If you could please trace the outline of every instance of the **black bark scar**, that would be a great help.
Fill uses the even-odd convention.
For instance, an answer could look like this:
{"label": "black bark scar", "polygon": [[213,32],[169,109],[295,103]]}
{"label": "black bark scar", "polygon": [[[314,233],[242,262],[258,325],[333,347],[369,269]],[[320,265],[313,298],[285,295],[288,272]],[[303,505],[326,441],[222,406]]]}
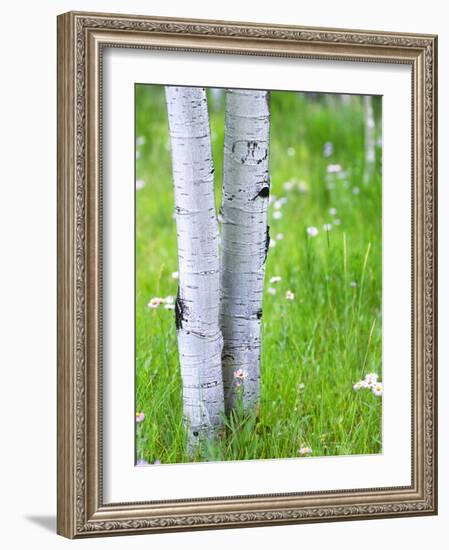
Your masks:
{"label": "black bark scar", "polygon": [[269,247],[270,241],[270,235],[269,233],[270,227],[271,226],[267,225],[266,237],[265,246],[265,255],[264,262],[265,264],[268,254]]}
{"label": "black bark scar", "polygon": [[257,164],[259,164],[267,158],[268,154],[268,149],[265,149],[265,153],[263,157],[256,160]]}
{"label": "black bark scar", "polygon": [[[233,154],[237,154],[241,164],[249,163],[252,164],[259,164],[268,158],[268,148],[262,146],[259,142],[255,140],[249,141],[235,141],[232,145],[231,150]],[[240,146],[238,151],[237,147],[238,143]]]}
{"label": "black bark scar", "polygon": [[260,190],[256,196],[252,199],[250,200],[255,200],[260,197],[261,198],[268,198],[270,193],[270,186],[268,185],[264,185]]}
{"label": "black bark scar", "polygon": [[182,301],[180,297],[179,286],[178,288],[177,295],[175,305],[175,317],[176,329],[178,330],[182,328],[182,322],[186,320],[184,316],[186,308],[183,301]]}

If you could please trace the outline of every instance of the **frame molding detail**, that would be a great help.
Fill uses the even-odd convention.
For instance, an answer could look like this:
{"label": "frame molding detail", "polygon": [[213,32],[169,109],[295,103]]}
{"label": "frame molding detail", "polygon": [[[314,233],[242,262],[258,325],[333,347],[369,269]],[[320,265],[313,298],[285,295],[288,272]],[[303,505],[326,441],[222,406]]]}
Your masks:
{"label": "frame molding detail", "polygon": [[[436,36],[239,23],[69,12],[58,17],[58,512],[57,529],[59,534],[72,538],[113,534],[172,531],[436,514],[437,510],[437,206],[436,176],[437,156],[437,40]],[[409,64],[412,69],[412,289],[413,294],[412,321],[412,485],[405,487],[265,495],[135,503],[104,504],[102,497],[102,194],[101,121],[102,49],[107,46],[338,60]]]}

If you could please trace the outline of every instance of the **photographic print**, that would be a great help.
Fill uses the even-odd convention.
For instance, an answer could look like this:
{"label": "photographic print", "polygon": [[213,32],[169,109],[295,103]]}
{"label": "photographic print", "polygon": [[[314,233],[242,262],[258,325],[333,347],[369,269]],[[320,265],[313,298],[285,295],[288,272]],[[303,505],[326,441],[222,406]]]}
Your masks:
{"label": "photographic print", "polygon": [[378,454],[382,452],[382,104],[381,96],[135,84],[135,384],[136,390],[135,459],[138,466],[182,463]]}
{"label": "photographic print", "polygon": [[76,12],[58,16],[58,533],[70,538],[430,515],[437,514],[437,35]]}

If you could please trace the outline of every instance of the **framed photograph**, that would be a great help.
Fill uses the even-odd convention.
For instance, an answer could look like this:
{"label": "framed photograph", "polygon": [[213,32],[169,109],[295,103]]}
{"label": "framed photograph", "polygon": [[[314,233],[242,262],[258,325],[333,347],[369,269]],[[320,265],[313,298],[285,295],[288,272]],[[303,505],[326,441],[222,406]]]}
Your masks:
{"label": "framed photograph", "polygon": [[437,36],[72,12],[58,16],[58,533],[69,538],[154,532],[425,515],[437,513],[437,237],[436,230],[437,80]]}

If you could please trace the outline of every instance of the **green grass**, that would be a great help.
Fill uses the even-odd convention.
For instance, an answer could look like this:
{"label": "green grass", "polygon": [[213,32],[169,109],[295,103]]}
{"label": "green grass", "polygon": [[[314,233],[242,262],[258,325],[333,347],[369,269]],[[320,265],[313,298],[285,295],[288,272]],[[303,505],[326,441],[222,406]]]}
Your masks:
{"label": "green grass", "polygon": [[[362,104],[358,96],[344,103],[338,96],[274,92],[271,98],[271,140],[270,161],[273,196],[288,198],[281,209],[282,219],[273,219],[274,206],[270,205],[270,234],[275,238],[281,232],[284,236],[269,252],[266,268],[266,291],[264,295],[261,403],[258,417],[238,414],[226,420],[224,435],[205,450],[196,460],[230,460],[297,457],[299,447],[309,446],[315,456],[379,453],[382,449],[381,434],[382,400],[367,389],[355,392],[351,386],[371,371],[381,376],[381,151],[379,146],[374,180],[363,185],[364,157],[364,128]],[[170,275],[177,270],[176,236],[167,119],[163,87],[138,85],[136,91],[136,136],[145,138],[145,143],[138,146],[137,177],[145,182],[144,188],[136,192],[136,410],[145,412],[145,420],[137,426],[137,457],[150,462],[175,463],[191,461],[186,451],[182,418],[182,388],[178,358],[174,312],[163,308],[151,309],[146,305],[153,296],[176,296],[177,282]],[[209,97],[217,204],[221,197],[224,118],[223,99]],[[375,97],[376,127],[380,138],[380,99]],[[341,173],[327,175],[327,165],[339,163],[342,167]],[[325,142],[333,142],[333,153],[329,158],[323,156]],[[310,237],[306,231],[309,226],[318,227],[318,236]],[[269,279],[274,276],[283,277],[280,283],[269,285]],[[287,180],[295,183],[289,192],[282,187]],[[295,300],[285,299],[287,289],[295,294]],[[323,231],[323,224],[333,223],[331,232]],[[269,286],[276,289],[275,296],[266,292]],[[331,207],[338,211],[333,217],[328,211]]]}

